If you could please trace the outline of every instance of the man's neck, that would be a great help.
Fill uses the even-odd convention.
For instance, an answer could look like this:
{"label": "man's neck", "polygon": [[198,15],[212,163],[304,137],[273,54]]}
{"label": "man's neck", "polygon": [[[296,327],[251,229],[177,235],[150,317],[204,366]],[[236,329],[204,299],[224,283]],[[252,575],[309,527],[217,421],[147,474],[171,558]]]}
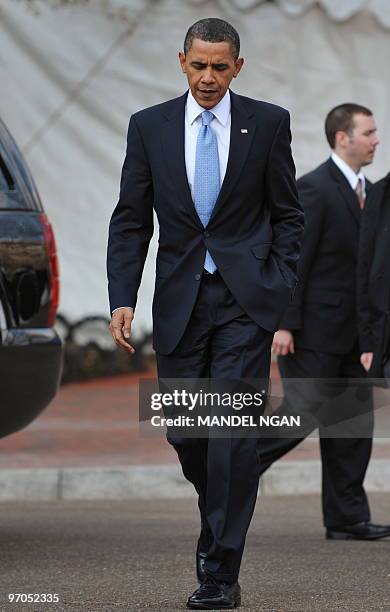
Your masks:
{"label": "man's neck", "polygon": [[334,153],[342,160],[357,174],[361,171],[361,166],[357,166],[353,161],[347,158],[342,152],[335,150],[334,149]]}

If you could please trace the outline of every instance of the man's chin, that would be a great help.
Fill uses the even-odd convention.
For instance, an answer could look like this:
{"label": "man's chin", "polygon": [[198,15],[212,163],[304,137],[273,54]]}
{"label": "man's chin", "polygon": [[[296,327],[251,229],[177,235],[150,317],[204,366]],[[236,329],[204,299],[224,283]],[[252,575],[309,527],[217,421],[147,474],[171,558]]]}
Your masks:
{"label": "man's chin", "polygon": [[210,108],[216,105],[217,105],[221,98],[220,97],[218,93],[219,92],[214,92],[206,93],[208,92],[197,91],[196,94],[195,98],[199,105]]}

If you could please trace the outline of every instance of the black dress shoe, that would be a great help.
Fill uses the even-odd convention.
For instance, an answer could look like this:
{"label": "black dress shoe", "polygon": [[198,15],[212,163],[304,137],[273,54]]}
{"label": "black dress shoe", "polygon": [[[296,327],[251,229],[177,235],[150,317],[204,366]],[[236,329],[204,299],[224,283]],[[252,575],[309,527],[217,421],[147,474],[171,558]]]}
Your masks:
{"label": "black dress shoe", "polygon": [[366,521],[367,522],[362,522],[351,525],[347,525],[338,527],[327,528],[326,533],[326,538],[336,540],[365,540],[367,541],[380,539],[386,537],[390,537],[390,525],[379,525]]}
{"label": "black dress shoe", "polygon": [[200,586],[190,597],[187,602],[187,607],[191,609],[211,610],[222,609],[233,609],[239,607],[241,603],[241,590],[238,582],[231,584],[220,582],[208,576],[207,576]]}
{"label": "black dress shoe", "polygon": [[196,553],[196,569],[197,579],[199,584],[202,584],[206,577],[206,572],[205,574],[204,566],[206,558],[207,553],[201,550],[200,542],[198,540],[198,543]]}

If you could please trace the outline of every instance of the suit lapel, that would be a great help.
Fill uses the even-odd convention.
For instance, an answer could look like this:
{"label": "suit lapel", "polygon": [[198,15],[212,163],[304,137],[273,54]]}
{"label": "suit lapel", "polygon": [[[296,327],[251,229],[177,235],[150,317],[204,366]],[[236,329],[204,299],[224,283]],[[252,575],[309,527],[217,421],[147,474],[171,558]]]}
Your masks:
{"label": "suit lapel", "polygon": [[163,153],[163,160],[167,165],[171,178],[172,182],[175,187],[179,197],[195,222],[202,227],[203,227],[195,209],[187,177],[185,162],[185,105],[187,97],[187,93],[182,96],[174,100],[168,109],[165,114],[165,121],[162,125],[161,132],[161,137]]}
{"label": "suit lapel", "polygon": [[329,158],[328,163],[329,170],[334,180],[337,184],[339,191],[347,205],[349,210],[354,218],[357,224],[360,226],[361,212],[358,199],[355,193],[351,187],[348,181],[333,161]]}
{"label": "suit lapel", "polygon": [[253,117],[253,113],[250,112],[239,96],[230,91],[231,101],[231,129],[229,153],[227,167],[222,186],[211,216],[210,221],[211,222],[230,194],[239,177],[241,171],[246,159],[252,143],[256,128],[256,123]]}

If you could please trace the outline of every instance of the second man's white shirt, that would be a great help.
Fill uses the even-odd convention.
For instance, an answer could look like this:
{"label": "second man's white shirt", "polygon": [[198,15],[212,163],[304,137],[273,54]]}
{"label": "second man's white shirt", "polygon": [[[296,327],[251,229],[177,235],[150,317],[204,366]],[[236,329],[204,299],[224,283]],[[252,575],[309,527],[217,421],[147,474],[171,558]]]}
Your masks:
{"label": "second man's white shirt", "polygon": [[[196,149],[198,134],[202,124],[201,114],[206,110],[198,104],[189,89],[185,111],[185,161],[187,177],[193,200],[194,196],[193,190],[195,171]],[[231,107],[230,92],[228,90],[223,98],[215,107],[209,110],[216,116],[209,125],[217,137],[220,175],[220,187],[225,177],[228,160],[230,144],[231,120]]]}
{"label": "second man's white shirt", "polygon": [[349,183],[354,192],[355,191],[359,180],[360,179],[362,183],[364,198],[366,193],[366,186],[365,177],[361,170],[357,173],[339,156],[334,152],[332,152],[331,157],[332,160],[343,174]]}

